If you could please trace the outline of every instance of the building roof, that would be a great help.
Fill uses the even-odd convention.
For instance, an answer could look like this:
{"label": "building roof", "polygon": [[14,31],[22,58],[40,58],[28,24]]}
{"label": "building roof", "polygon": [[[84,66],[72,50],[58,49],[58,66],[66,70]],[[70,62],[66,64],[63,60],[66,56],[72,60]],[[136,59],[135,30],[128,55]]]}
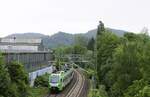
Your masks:
{"label": "building roof", "polygon": [[4,42],[0,42],[0,45],[20,45],[33,46],[37,46],[42,44],[40,43],[17,43],[19,42],[15,43]]}
{"label": "building roof", "polygon": [[42,43],[42,39],[27,39],[13,38],[2,38],[0,42],[3,43],[13,43],[17,44],[17,43],[30,44],[38,44]]}
{"label": "building roof", "polygon": [[1,53],[54,53],[51,51],[34,51],[22,50],[21,51],[17,50],[0,50]]}

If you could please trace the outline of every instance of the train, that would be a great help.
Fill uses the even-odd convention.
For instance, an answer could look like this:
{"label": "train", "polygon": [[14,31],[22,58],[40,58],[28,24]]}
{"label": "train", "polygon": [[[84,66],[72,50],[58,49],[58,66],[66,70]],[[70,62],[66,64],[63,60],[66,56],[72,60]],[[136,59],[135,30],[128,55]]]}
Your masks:
{"label": "train", "polygon": [[48,87],[49,85],[49,90],[52,91],[61,91],[70,83],[73,78],[74,75],[73,68],[69,68],[69,69],[56,72],[57,73],[53,73],[49,75],[49,84]]}

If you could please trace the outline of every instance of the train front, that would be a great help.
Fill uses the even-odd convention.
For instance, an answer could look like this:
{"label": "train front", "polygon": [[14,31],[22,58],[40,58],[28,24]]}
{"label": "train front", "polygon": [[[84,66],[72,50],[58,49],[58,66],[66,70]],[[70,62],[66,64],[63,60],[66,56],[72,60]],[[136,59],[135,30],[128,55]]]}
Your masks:
{"label": "train front", "polygon": [[61,75],[59,74],[51,74],[49,77],[49,87],[50,91],[61,91],[62,89]]}

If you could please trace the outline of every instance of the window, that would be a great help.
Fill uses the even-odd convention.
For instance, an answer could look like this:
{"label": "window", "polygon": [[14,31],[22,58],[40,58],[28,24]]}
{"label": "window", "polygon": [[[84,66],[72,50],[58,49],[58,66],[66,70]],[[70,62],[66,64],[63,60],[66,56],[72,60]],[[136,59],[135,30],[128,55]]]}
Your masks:
{"label": "window", "polygon": [[58,83],[59,79],[59,76],[58,75],[54,75],[51,77],[51,81],[49,82],[54,83]]}

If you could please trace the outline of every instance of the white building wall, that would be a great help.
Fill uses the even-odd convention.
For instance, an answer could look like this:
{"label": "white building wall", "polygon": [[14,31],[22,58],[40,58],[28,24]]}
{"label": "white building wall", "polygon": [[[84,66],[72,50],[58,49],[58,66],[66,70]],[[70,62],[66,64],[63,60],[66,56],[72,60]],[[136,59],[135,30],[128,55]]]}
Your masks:
{"label": "white building wall", "polygon": [[32,51],[38,51],[38,46],[33,46],[19,45],[15,46],[11,45],[0,45],[0,50],[19,50]]}
{"label": "white building wall", "polygon": [[42,39],[16,39],[18,38],[14,39],[7,38],[3,38],[2,37],[1,42],[5,43],[3,42],[12,43],[41,43]]}

